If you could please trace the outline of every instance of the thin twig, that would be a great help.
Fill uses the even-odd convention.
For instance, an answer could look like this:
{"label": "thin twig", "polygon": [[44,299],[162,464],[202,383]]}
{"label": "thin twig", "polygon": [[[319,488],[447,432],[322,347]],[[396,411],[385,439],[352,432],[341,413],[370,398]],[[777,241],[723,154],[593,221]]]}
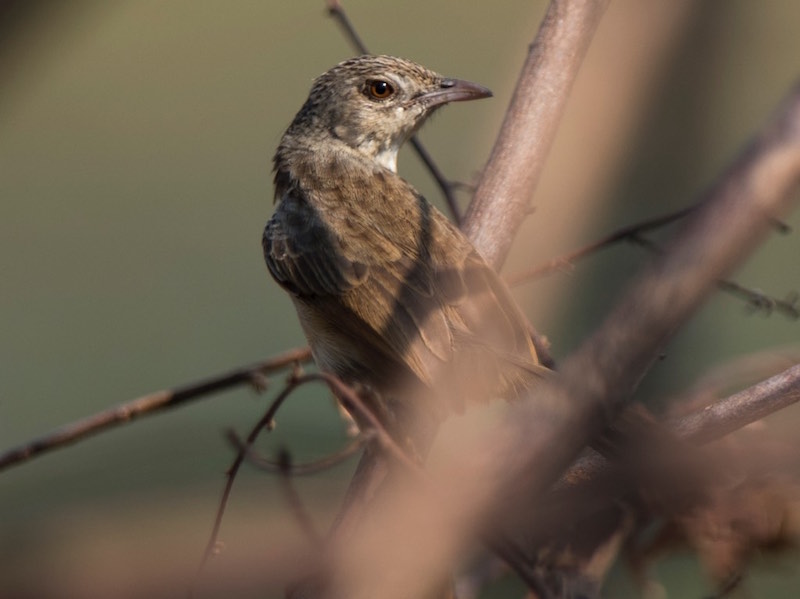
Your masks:
{"label": "thin twig", "polygon": [[373,436],[369,433],[361,434],[339,450],[322,458],[310,462],[285,464],[279,461],[269,459],[250,448],[233,432],[229,432],[228,439],[237,451],[245,450],[248,463],[261,470],[273,474],[282,474],[288,467],[288,474],[292,476],[304,476],[317,474],[330,469],[344,462],[363,449]]}
{"label": "thin twig", "polygon": [[533,268],[519,271],[506,276],[505,280],[509,286],[515,286],[549,274],[567,269],[571,269],[576,261],[596,253],[600,250],[648,231],[659,228],[676,221],[682,218],[695,208],[691,206],[675,212],[623,227],[591,243],[552,259]]}
{"label": "thin twig", "polygon": [[[307,374],[292,374],[284,388],[273,401],[264,415],[253,428],[242,443],[237,441],[238,450],[236,457],[226,473],[226,481],[206,547],[195,577],[195,585],[208,561],[216,552],[220,528],[236,475],[249,453],[254,442],[262,430],[272,430],[274,426],[274,417],[287,398],[300,386],[313,382],[323,382],[338,397],[345,399],[350,405],[371,428],[370,432],[374,434],[382,449],[414,474],[421,475],[420,467],[397,445],[373,413],[363,402],[355,391],[335,376],[327,373],[311,373]],[[236,438],[228,435],[229,440]]]}
{"label": "thin twig", "polygon": [[272,430],[274,426],[274,417],[284,402],[289,396],[300,384],[297,377],[291,376],[283,390],[278,394],[262,417],[247,435],[244,445],[237,454],[233,462],[226,472],[226,482],[217,510],[209,539],[198,567],[192,587],[189,593],[190,597],[209,559],[217,553],[218,539],[222,521],[235,479],[248,451],[262,430]]}
{"label": "thin twig", "polygon": [[[455,223],[461,227],[462,217],[454,191],[454,184],[447,179],[417,136],[415,135],[410,138],[411,145],[440,188],[452,217]],[[341,27],[347,40],[351,43],[357,52],[361,54],[370,54],[369,50],[356,30],[339,0],[327,0],[328,13]]]}
{"label": "thin twig", "polygon": [[335,376],[328,373],[321,372],[307,374],[300,378],[304,381],[311,381],[315,380],[324,382],[337,396],[346,400],[355,410],[369,425],[372,432],[376,435],[376,439],[384,451],[405,467],[409,472],[420,475],[422,472],[419,464],[405,453],[386,430],[375,414],[366,405],[355,391]]}
{"label": "thin twig", "polygon": [[354,47],[359,54],[369,54],[367,47],[354,27],[342,5],[339,0],[327,0],[328,12],[331,17],[341,26],[347,39]]}
{"label": "thin twig", "polygon": [[317,529],[297,490],[294,485],[292,473],[293,469],[291,455],[286,449],[282,449],[279,454],[280,476],[281,486],[287,501],[298,525],[308,539],[313,549],[318,552],[320,551],[323,538]]}
{"label": "thin twig", "polygon": [[718,287],[722,290],[730,294],[740,298],[747,302],[748,307],[757,312],[760,312],[768,316],[774,311],[780,313],[789,318],[794,319],[800,318],[800,297],[796,292],[792,292],[784,299],[779,299],[768,295],[758,290],[745,287],[734,281],[726,280],[722,280],[718,282]]}
{"label": "thin twig", "polygon": [[265,375],[280,370],[297,363],[310,361],[311,355],[309,348],[300,348],[288,351],[253,365],[238,368],[210,378],[171,389],[154,392],[63,426],[40,437],[8,450],[0,455],[0,470],[17,465],[42,454],[85,439],[98,433],[129,422],[137,418],[180,406],[189,402],[206,397],[217,392],[248,383],[263,388]]}
{"label": "thin twig", "polygon": [[[780,313],[789,318],[796,319],[800,317],[800,307],[799,298],[796,292],[792,292],[784,299],[775,298],[759,290],[743,286],[735,281],[728,279],[720,279],[715,283],[718,289],[738,299],[745,301],[748,308],[755,312],[760,312],[768,317],[774,311]],[[659,245],[643,236],[637,232],[629,236],[626,240],[657,254],[663,251]]]}
{"label": "thin twig", "polygon": [[[504,277],[507,284],[513,287],[553,273],[571,270],[577,261],[590,256],[617,243],[626,241],[654,252],[661,252],[659,246],[642,235],[647,232],[675,222],[690,213],[696,206],[690,206],[679,211],[623,227],[595,241],[529,269],[524,269]],[[800,296],[795,292],[789,293],[785,299],[776,298],[761,291],[744,286],[732,280],[722,279],[717,284],[719,289],[733,296],[744,300],[752,310],[770,315],[774,310],[792,319],[800,318]],[[790,227],[777,219],[772,219],[775,230],[783,234],[791,231]]]}

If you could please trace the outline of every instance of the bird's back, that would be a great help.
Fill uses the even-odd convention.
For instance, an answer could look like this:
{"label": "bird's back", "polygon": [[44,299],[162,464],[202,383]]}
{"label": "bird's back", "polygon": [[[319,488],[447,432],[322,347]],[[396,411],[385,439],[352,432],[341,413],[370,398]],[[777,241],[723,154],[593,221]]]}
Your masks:
{"label": "bird's back", "polygon": [[302,157],[295,153],[284,167],[278,160],[276,192],[279,204],[265,231],[264,245],[266,261],[275,279],[291,293],[319,367],[350,381],[366,382],[383,395],[415,394],[431,391],[451,407],[459,408],[472,401],[519,395],[541,371],[522,315],[503,282],[484,261],[461,232],[398,175],[349,151],[330,151]]}

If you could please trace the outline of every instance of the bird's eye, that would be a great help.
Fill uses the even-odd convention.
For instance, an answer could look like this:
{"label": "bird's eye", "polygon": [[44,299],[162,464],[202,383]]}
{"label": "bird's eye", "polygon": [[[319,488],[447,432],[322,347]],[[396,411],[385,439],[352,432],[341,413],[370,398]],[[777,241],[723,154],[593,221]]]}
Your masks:
{"label": "bird's eye", "polygon": [[367,91],[369,96],[374,99],[383,100],[388,98],[394,94],[395,90],[392,84],[384,80],[372,80],[368,82]]}

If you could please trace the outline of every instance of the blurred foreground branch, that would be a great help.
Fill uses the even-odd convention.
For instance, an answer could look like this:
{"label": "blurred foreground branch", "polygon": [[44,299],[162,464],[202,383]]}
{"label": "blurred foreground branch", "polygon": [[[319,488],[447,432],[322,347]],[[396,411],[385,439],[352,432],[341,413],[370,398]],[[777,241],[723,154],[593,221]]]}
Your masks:
{"label": "blurred foreground branch", "polygon": [[464,543],[493,521],[522,524],[541,495],[563,474],[579,452],[610,424],[628,402],[643,377],[678,327],[683,324],[722,278],[756,247],[771,228],[773,218],[780,218],[790,205],[792,190],[800,178],[800,84],[793,89],[777,113],[718,180],[663,251],[625,293],[602,325],[564,363],[560,374],[533,391],[530,400],[510,407],[508,416],[499,426],[483,432],[466,447],[453,440],[443,453],[450,458],[437,468],[438,493],[423,492],[417,485],[392,486],[394,493],[372,509],[370,531],[336,547],[335,587],[330,596],[363,596],[379,594],[384,597],[424,596],[447,575],[463,551]]}

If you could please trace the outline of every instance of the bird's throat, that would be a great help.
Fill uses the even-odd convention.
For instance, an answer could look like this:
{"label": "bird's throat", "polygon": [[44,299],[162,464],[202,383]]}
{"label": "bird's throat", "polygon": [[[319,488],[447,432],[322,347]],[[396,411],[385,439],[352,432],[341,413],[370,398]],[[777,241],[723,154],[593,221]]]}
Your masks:
{"label": "bird's throat", "polygon": [[379,151],[375,154],[374,158],[377,163],[394,173],[397,173],[397,159],[399,148],[390,146]]}

